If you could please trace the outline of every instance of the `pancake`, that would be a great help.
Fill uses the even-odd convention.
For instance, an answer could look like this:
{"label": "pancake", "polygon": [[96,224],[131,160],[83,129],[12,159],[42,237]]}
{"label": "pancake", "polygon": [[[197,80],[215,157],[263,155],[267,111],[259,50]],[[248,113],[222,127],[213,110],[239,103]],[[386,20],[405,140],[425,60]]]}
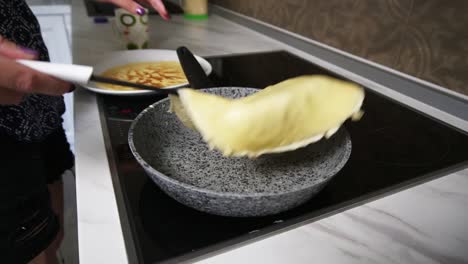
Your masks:
{"label": "pancake", "polygon": [[[114,67],[100,74],[102,76],[116,79],[155,87],[155,89],[160,88],[168,87],[176,85],[183,84],[188,82],[181,66],[179,62],[173,61],[162,61],[160,62],[143,62],[131,63]],[[132,88],[110,84],[96,83],[99,88],[114,90],[139,90]]]}

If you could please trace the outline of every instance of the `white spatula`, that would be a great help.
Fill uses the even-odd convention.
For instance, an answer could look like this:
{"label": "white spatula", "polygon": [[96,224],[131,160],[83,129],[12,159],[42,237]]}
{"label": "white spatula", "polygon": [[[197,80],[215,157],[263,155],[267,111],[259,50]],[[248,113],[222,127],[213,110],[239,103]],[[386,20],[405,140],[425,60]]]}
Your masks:
{"label": "white spatula", "polygon": [[64,64],[30,60],[17,60],[17,62],[38,71],[52,76],[59,79],[81,85],[85,85],[91,81],[110,84],[130,87],[140,89],[156,91],[162,94],[177,94],[177,88],[161,89],[158,87],[151,86],[123,81],[105,77],[93,75],[93,67],[89,66],[72,64]]}

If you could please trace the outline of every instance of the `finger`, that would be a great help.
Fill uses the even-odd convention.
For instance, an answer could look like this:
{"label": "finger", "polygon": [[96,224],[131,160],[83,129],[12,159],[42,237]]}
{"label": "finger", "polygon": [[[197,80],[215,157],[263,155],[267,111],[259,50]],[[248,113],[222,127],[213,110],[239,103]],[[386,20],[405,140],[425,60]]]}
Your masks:
{"label": "finger", "polygon": [[130,0],[100,0],[101,2],[105,2],[112,3],[120,7],[125,9],[130,12],[134,14],[140,15],[144,15],[145,13],[145,9],[140,5],[134,1]]}
{"label": "finger", "polygon": [[169,20],[170,18],[170,16],[163,3],[162,0],[147,0],[151,5],[165,20]]}
{"label": "finger", "polygon": [[0,69],[2,69],[2,74],[0,74],[0,87],[6,88],[12,91],[25,94],[36,93],[51,95],[61,95],[70,92],[72,87],[70,83],[65,82],[47,75],[43,74],[9,59],[4,58],[0,58]]}
{"label": "finger", "polygon": [[0,87],[0,105],[16,105],[20,104],[23,98],[24,94],[9,90],[10,89],[5,89]]}
{"label": "finger", "polygon": [[2,55],[12,59],[33,59],[37,58],[38,53],[36,51],[23,47],[21,47],[10,41],[1,36],[0,37],[0,55]]}

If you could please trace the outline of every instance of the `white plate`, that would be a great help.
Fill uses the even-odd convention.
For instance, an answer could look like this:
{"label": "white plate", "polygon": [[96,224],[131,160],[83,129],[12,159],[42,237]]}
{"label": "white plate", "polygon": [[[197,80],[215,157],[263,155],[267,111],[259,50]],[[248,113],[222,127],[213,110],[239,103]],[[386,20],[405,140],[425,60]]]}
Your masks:
{"label": "white plate", "polygon": [[[153,50],[133,50],[113,52],[105,56],[101,61],[101,62],[94,66],[93,74],[99,75],[110,68],[136,62],[148,62],[171,61],[179,61],[177,54],[175,50],[163,50],[155,49]],[[149,90],[137,90],[123,91],[98,88],[94,82],[89,82],[84,88],[97,93],[116,95],[139,95],[156,93]],[[195,55],[195,57],[202,67],[207,75],[211,74],[212,68],[211,63],[200,57]],[[163,88],[170,88],[183,87],[189,85],[187,83],[170,86]]]}

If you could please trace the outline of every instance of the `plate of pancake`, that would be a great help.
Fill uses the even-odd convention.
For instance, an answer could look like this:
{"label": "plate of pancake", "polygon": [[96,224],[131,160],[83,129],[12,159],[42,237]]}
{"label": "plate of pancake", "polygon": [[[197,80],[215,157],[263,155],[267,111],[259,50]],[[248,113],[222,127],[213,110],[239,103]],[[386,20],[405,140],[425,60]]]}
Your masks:
{"label": "plate of pancake", "polygon": [[[98,64],[94,65],[94,74],[100,76],[152,86],[156,89],[173,88],[188,86],[188,82],[178,58],[177,54],[175,50],[168,50],[155,49],[151,50],[133,50],[114,52],[109,54],[102,59]],[[84,88],[96,93],[116,95],[141,95],[155,93],[150,90],[143,90],[122,86],[93,82],[89,82]],[[212,68],[210,63],[196,54],[195,57],[202,67],[207,75],[211,74]]]}

